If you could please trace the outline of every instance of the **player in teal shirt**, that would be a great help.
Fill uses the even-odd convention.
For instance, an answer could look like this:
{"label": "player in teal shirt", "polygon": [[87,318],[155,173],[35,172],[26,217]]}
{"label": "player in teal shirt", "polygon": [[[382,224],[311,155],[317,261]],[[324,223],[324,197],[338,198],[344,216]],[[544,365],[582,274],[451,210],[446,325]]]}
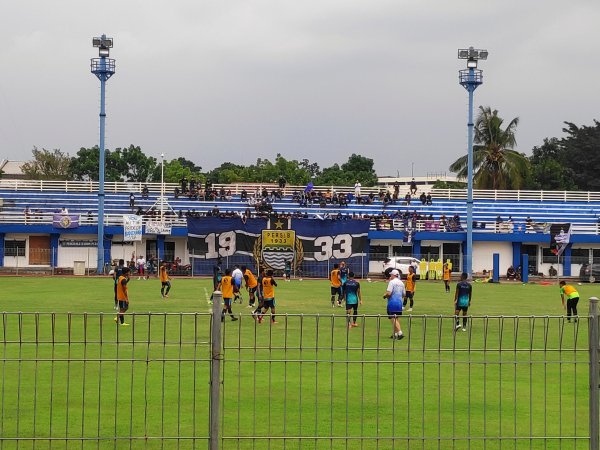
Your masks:
{"label": "player in teal shirt", "polygon": [[466,331],[467,315],[468,308],[471,304],[472,290],[472,285],[467,280],[468,276],[467,273],[462,273],[460,282],[456,286],[454,302],[456,325],[456,331],[461,327],[459,318],[459,314],[462,310],[463,319],[462,317],[462,331]]}
{"label": "player in teal shirt", "polygon": [[[348,273],[349,278],[346,283],[346,286],[344,292],[346,304],[347,320],[348,328],[357,327],[357,317],[358,305],[362,304],[362,300],[360,288],[360,283],[354,279],[354,275],[353,271]],[[353,312],[352,317],[351,314],[352,310]]]}

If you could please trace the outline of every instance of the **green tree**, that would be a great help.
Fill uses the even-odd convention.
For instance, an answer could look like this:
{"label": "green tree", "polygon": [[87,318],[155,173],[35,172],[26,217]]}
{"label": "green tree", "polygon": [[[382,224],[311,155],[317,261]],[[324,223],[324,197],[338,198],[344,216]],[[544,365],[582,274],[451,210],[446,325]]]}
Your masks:
{"label": "green tree", "polygon": [[541,146],[533,148],[532,155],[529,159],[531,168],[531,181],[528,187],[532,189],[551,190],[574,190],[578,187],[573,183],[574,174],[572,169],[564,166],[562,161],[565,159],[563,155],[564,151],[558,138],[546,138]]}
{"label": "green tree", "polygon": [[160,181],[160,169],[158,172],[158,178],[156,173],[157,163],[156,158],[146,156],[139,146],[129,145],[131,146],[121,149],[117,147],[116,151],[121,153],[121,158],[126,168],[125,172],[123,175],[124,181],[140,182],[155,181]]}
{"label": "green tree", "polygon": [[568,135],[559,141],[560,149],[559,160],[562,165],[563,169],[570,169],[570,173],[565,174],[573,180],[573,189],[578,188],[584,190],[596,191],[600,190],[600,178],[598,174],[600,170],[600,121],[594,120],[593,126],[578,126],[570,122],[565,122],[566,127],[562,130]]}
{"label": "green tree", "polygon": [[353,185],[357,180],[360,181],[363,186],[374,186],[377,182],[377,176],[374,167],[374,163],[373,159],[352,153],[347,162],[341,165],[341,168],[346,175],[347,185]]}
{"label": "green tree", "polygon": [[[71,158],[69,169],[70,178],[74,180],[93,181],[98,181],[99,177],[99,147],[95,146],[91,148],[80,148],[75,157]],[[105,180],[112,182],[122,181],[124,179],[123,175],[126,171],[126,167],[121,157],[120,151],[115,151],[105,150]]]}
{"label": "green tree", "polygon": [[[480,106],[474,129],[475,133],[474,139],[473,156],[474,186],[481,189],[520,189],[528,178],[529,162],[524,155],[514,150],[516,143],[515,131],[519,121],[518,117],[513,119],[503,128],[504,120],[498,116],[498,111],[487,107]],[[457,173],[459,178],[466,178],[468,173],[468,156],[466,155],[456,160],[450,167],[450,171]]]}
{"label": "green tree", "polygon": [[40,180],[69,180],[69,165],[71,159],[68,154],[63,153],[60,149],[55,149],[51,151],[42,148],[40,151],[36,146],[32,151],[33,159],[27,162],[22,165],[22,171],[26,178]]}
{"label": "green tree", "polygon": [[[196,169],[202,169],[198,166],[181,163],[186,158],[178,158],[164,163],[164,178],[165,182],[179,183],[182,178],[194,179],[204,183],[205,177],[199,170],[193,170]],[[156,178],[160,180],[161,165],[159,163],[156,169],[157,173]]]}

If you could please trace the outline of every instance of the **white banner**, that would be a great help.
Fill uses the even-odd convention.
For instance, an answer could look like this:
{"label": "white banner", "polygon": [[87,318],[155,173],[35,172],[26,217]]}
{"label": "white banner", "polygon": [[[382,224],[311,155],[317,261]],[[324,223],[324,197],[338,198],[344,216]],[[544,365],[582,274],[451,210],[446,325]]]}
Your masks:
{"label": "white banner", "polygon": [[171,233],[171,225],[166,224],[161,222],[151,221],[146,222],[146,228],[145,230],[147,234],[151,234],[170,235]]}
{"label": "white banner", "polygon": [[123,215],[123,226],[124,230],[123,235],[123,241],[142,241],[142,217],[135,215]]}

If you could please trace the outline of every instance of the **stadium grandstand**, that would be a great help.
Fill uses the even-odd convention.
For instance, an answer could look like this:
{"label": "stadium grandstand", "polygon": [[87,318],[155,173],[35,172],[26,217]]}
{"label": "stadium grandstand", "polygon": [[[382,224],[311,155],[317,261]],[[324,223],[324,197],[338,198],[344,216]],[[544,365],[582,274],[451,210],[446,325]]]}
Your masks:
{"label": "stadium grandstand", "polygon": [[[166,197],[161,201],[161,183],[105,183],[105,269],[122,257],[128,261],[142,255],[171,262],[176,273],[208,275],[214,263],[209,261],[212,256],[234,256],[221,249],[214,255],[190,245],[188,224],[193,220],[234,218],[244,224],[254,220],[310,219],[317,225],[331,222],[333,231],[344,222],[368,223],[365,247],[355,255],[360,255],[361,275],[381,273],[382,264],[389,256],[413,256],[419,259],[452,261],[454,273],[461,270],[466,234],[466,191],[459,189],[421,189],[408,201],[403,194],[395,195],[393,184],[361,189],[360,198],[355,197],[354,187],[290,186],[281,189],[275,184],[247,184],[215,185],[203,190],[183,193],[177,184],[165,184]],[[600,258],[599,216],[600,212],[600,192],[520,191],[475,191],[474,195],[474,235],[473,270],[475,274],[491,270],[493,253],[500,255],[500,272],[505,273],[508,268],[521,266],[523,253],[528,255],[528,274],[542,276],[556,268],[561,276],[577,276],[582,265]],[[83,265],[88,270],[97,268],[97,182],[45,181],[2,179],[0,183],[0,265],[4,271],[55,271],[68,273]],[[570,224],[570,241],[559,259],[551,250],[550,224]],[[350,255],[343,252],[328,251],[323,240],[317,237],[311,250],[322,253],[322,257],[311,256],[306,247],[303,257],[308,260],[327,260],[327,264]],[[139,217],[143,225],[141,234],[135,242],[124,238],[124,219],[127,215]],[[194,265],[196,259],[203,262]]]}

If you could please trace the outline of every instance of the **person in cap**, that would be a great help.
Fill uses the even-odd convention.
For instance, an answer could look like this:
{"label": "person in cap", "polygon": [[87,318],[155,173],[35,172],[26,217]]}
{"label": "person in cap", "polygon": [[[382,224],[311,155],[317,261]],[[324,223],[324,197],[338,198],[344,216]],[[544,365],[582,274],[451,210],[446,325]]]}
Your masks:
{"label": "person in cap", "polygon": [[404,338],[400,323],[400,316],[402,315],[403,301],[405,293],[405,288],[403,283],[400,279],[400,274],[398,270],[394,269],[389,274],[389,280],[387,288],[383,298],[387,300],[387,314],[392,324],[393,329],[393,333],[390,338],[399,340]]}

